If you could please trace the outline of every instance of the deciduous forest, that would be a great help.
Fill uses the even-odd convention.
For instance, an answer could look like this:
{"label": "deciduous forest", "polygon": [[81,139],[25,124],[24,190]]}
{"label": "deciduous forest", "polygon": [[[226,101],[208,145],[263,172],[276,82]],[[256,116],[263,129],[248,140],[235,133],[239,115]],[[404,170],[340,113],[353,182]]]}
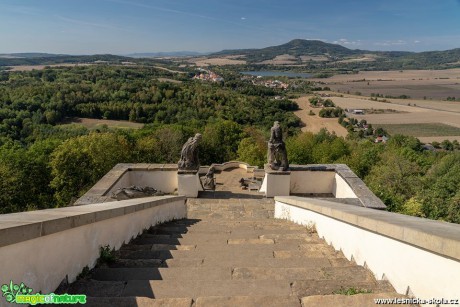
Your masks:
{"label": "deciduous forest", "polygon": [[[178,74],[148,66],[134,67],[93,65],[80,67],[49,68],[24,72],[0,71],[0,213],[66,206],[79,197],[115,165],[122,162],[177,163],[183,142],[198,131],[204,135],[200,147],[200,160],[203,165],[236,159],[260,166],[265,162],[269,129],[275,120],[280,121],[284,130],[289,159],[292,164],[329,163],[346,163],[385,203],[390,211],[460,223],[460,151],[424,151],[420,142],[412,137],[393,135],[387,144],[378,144],[351,134],[345,139],[323,130],[316,135],[300,131],[301,121],[291,112],[299,108],[296,103],[288,99],[274,99],[281,91],[253,84],[242,79],[238,74],[221,72],[225,81],[212,83],[192,79],[189,73]],[[116,129],[105,126],[97,129],[89,129],[79,125],[62,123],[74,117],[131,121],[146,124],[140,129]],[[296,90],[306,93],[314,87],[305,84]]]}

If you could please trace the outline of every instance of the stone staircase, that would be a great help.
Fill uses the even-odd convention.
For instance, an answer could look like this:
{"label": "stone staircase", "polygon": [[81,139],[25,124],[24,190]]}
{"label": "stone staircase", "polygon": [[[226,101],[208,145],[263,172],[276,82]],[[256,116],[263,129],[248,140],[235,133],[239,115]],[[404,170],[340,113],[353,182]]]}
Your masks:
{"label": "stone staircase", "polygon": [[374,298],[389,298],[400,297],[387,281],[376,281],[370,271],[347,260],[342,253],[336,251],[317,236],[313,229],[273,218],[274,202],[269,199],[188,199],[188,218],[159,225],[151,228],[116,252],[116,260],[111,263],[100,265],[84,277],[60,291],[71,294],[87,294],[89,306],[301,306],[374,306]]}

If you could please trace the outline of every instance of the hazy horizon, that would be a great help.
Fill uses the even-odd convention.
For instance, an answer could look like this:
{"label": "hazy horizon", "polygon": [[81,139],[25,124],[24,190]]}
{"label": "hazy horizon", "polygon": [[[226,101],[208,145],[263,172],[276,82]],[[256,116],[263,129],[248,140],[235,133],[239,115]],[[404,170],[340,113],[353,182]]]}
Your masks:
{"label": "hazy horizon", "polygon": [[199,52],[216,52],[226,49],[241,49],[262,48],[286,43],[294,39],[314,39],[342,45],[348,48],[375,51],[427,51],[460,48],[460,0],[431,1],[427,0],[350,1],[326,0],[319,3],[315,1],[289,0],[282,3],[274,0],[234,1],[221,3],[209,0],[197,0],[192,2],[183,0],[157,0],[153,1],[139,0],[67,0],[43,0],[39,2],[32,0],[3,0],[0,4],[0,27],[7,30],[0,31],[0,53],[23,53],[36,52],[79,55],[88,54],[126,54],[188,51]]}

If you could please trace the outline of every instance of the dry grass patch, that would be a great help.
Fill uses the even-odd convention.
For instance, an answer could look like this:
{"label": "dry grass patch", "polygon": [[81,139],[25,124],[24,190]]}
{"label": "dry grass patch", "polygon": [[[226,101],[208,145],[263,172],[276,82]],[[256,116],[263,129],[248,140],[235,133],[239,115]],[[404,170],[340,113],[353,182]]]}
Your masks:
{"label": "dry grass patch", "polygon": [[386,130],[391,134],[399,134],[412,136],[419,137],[433,137],[456,136],[460,135],[460,128],[440,123],[416,123],[412,124],[379,124],[375,127],[380,127]]}
{"label": "dry grass patch", "polygon": [[238,60],[233,57],[227,57],[209,58],[205,58],[201,57],[203,58],[194,58],[189,60],[189,62],[194,64],[197,66],[205,67],[211,65],[223,66],[224,65],[239,65],[246,64],[246,60]]}
{"label": "dry grass patch", "polygon": [[[326,128],[330,132],[335,132],[336,135],[346,137],[348,133],[346,129],[338,123],[338,118],[322,118],[318,116],[319,112],[321,108],[313,108],[311,107],[308,99],[313,96],[306,96],[294,100],[299,106],[300,110],[294,112],[295,115],[300,118],[305,125],[301,130],[305,132],[307,131],[309,132],[316,133],[320,132],[321,129]],[[311,109],[316,115],[309,115]]]}
{"label": "dry grass patch", "polygon": [[97,129],[101,129],[105,125],[110,128],[116,128],[135,129],[140,129],[145,125],[140,123],[135,123],[127,121],[109,120],[100,119],[82,118],[67,118],[61,126],[79,124],[91,130]]}
{"label": "dry grass patch", "polygon": [[351,93],[360,92],[366,96],[370,96],[372,92],[396,97],[402,95],[407,95],[413,98],[420,99],[424,98],[441,100],[449,97],[460,97],[460,69],[437,70],[415,70],[393,71],[363,71],[356,74],[351,74],[335,75],[326,79],[311,79],[314,81],[322,81],[334,91],[339,91],[343,93]]}

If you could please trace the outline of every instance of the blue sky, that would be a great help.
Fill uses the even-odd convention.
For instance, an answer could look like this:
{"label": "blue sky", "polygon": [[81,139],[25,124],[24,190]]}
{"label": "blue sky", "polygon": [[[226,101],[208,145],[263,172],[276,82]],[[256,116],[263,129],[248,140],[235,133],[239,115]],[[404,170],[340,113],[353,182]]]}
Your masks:
{"label": "blue sky", "polygon": [[332,43],[338,43],[352,49],[425,51],[430,50],[444,50],[460,47],[460,0],[283,0],[88,0],[0,0],[0,53],[25,52],[42,52],[76,54],[88,54],[101,53],[124,54],[135,52],[181,51],[185,50],[207,52],[225,49],[258,48],[282,44],[296,38],[307,39],[318,39]]}

